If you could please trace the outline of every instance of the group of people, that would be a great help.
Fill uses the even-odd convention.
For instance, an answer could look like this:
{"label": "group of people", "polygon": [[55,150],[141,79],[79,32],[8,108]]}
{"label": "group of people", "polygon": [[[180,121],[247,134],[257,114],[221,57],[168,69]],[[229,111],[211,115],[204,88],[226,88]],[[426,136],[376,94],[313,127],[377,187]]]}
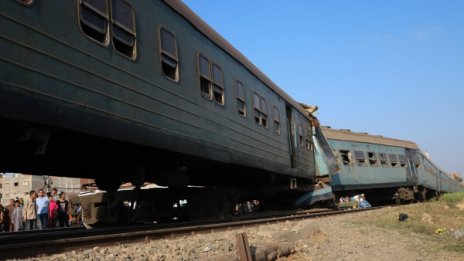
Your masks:
{"label": "group of people", "polygon": [[58,193],[57,189],[53,188],[51,192],[45,193],[44,189],[39,189],[37,192],[33,190],[29,192],[29,197],[25,202],[21,199],[10,199],[10,203],[4,208],[0,203],[0,232],[17,231],[25,229],[26,230],[43,229],[51,227],[68,227],[69,225],[70,202],[66,199],[66,195],[64,192]]}
{"label": "group of people", "polygon": [[365,199],[365,195],[363,194],[358,194],[360,195],[355,195],[351,197],[345,196],[347,197],[340,197],[339,200],[340,203],[349,202],[357,202],[359,208],[366,208],[371,207],[371,204]]}

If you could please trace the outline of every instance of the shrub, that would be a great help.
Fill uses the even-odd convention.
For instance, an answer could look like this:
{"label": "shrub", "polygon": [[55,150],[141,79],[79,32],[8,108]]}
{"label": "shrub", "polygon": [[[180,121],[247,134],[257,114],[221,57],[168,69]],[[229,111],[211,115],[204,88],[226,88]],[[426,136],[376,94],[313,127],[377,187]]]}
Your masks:
{"label": "shrub", "polygon": [[454,203],[462,201],[464,202],[464,192],[457,192],[453,193],[447,193],[443,195],[440,199],[441,201],[449,203]]}

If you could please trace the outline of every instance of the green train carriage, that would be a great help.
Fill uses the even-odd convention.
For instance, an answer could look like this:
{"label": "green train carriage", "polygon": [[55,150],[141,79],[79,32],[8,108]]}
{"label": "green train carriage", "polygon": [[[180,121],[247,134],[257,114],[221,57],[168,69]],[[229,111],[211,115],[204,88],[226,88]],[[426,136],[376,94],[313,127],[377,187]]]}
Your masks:
{"label": "green train carriage", "polygon": [[259,198],[261,191],[287,191],[297,189],[312,190],[315,178],[314,154],[312,140],[312,126],[304,109],[270,80],[249,61],[199,18],[180,1],[138,1],[110,0],[48,1],[31,0],[25,1],[6,0],[0,2],[0,122],[1,134],[0,170],[9,172],[44,173],[63,176],[96,178],[99,187],[113,192],[123,182],[131,182],[138,186],[147,181],[171,187],[184,187],[188,185],[213,186],[245,189]]}

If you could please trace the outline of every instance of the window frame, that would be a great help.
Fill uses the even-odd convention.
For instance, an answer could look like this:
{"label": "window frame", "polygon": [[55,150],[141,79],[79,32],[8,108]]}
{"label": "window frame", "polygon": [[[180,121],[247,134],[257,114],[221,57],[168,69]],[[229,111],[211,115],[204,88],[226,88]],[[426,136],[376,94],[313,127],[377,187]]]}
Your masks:
{"label": "window frame", "polygon": [[275,134],[279,136],[281,135],[281,130],[280,117],[280,113],[279,109],[275,106],[273,106],[273,115],[274,129]]}
{"label": "window frame", "polygon": [[[160,63],[161,68],[160,66],[161,73],[164,77],[173,82],[178,83],[180,82],[180,69],[179,54],[179,50],[176,36],[169,30],[164,26],[160,25],[158,29],[158,40]],[[162,31],[166,32],[167,34],[171,35],[174,40],[175,49],[176,55],[175,57],[171,54],[165,50],[163,50],[163,44]],[[163,63],[169,64],[168,63],[163,61],[163,55],[167,56],[167,59],[171,59],[175,61],[176,62],[175,75],[175,79],[174,79],[169,76],[165,74],[163,67]]]}
{"label": "window frame", "polygon": [[[221,65],[220,67],[217,63],[211,61],[211,71],[212,83],[211,81],[212,87],[212,100],[217,104],[223,106],[225,106],[225,87],[224,80],[225,82],[224,75]],[[221,79],[220,85],[219,86],[219,82],[217,82],[214,75],[215,75],[214,70],[215,66],[218,70],[219,68]],[[215,93],[215,89],[221,89],[221,97],[222,102],[218,102],[216,99]]]}
{"label": "window frame", "polygon": [[[399,163],[398,158],[396,154],[388,154],[388,156],[391,168],[392,167],[398,167],[399,165]],[[392,159],[393,157],[394,161]]]}
{"label": "window frame", "polygon": [[[93,8],[85,3],[85,0],[79,0],[78,2],[77,0],[78,10],[78,18],[77,16],[78,21],[79,29],[83,35],[89,39],[90,40],[104,47],[108,47],[110,43],[110,8],[109,1],[107,0],[103,1],[106,3],[106,14],[101,13],[99,10]],[[85,33],[84,29],[81,24],[82,22],[82,14],[81,7],[83,5],[87,8],[91,9],[94,12],[102,16],[106,19],[106,28],[105,37],[104,41],[100,41],[92,37],[86,33]],[[20,0],[17,1],[20,2]]]}
{"label": "window frame", "polygon": [[[133,61],[136,60],[137,56],[137,36],[135,12],[133,7],[131,3],[129,1],[125,0],[109,0],[110,4],[109,6],[110,10],[109,19],[111,27],[110,29],[111,43],[115,51],[122,56]],[[115,22],[114,19],[113,5],[113,1],[119,1],[124,2],[130,7],[132,15],[132,24],[134,28],[132,29],[127,27],[121,23]],[[114,34],[114,30],[113,27],[115,26],[129,34],[133,36],[134,41],[132,49],[132,54],[133,55],[129,56],[118,50],[114,43],[115,43],[114,38],[115,38]],[[132,31],[128,30],[133,30],[133,33]]]}
{"label": "window frame", "polygon": [[[338,151],[341,159],[341,163],[344,165],[351,165],[353,163],[352,156],[352,152],[349,150],[340,150]],[[346,161],[344,156],[346,156],[347,161]]]}
{"label": "window frame", "polygon": [[[260,95],[256,92],[253,92],[252,97],[253,97],[252,102],[253,100],[253,109],[255,114],[254,117],[254,122],[260,126],[261,126],[267,129],[269,125],[268,116],[267,103],[265,99]],[[263,112],[263,107],[265,110],[265,112]],[[263,121],[263,118],[265,118],[265,121]],[[257,97],[257,99],[254,98]]]}
{"label": "window frame", "polygon": [[[266,99],[262,96],[260,96],[260,100],[261,116],[262,125],[263,127],[268,128],[269,124],[269,120],[268,109]],[[265,122],[263,124],[263,118],[265,118]],[[265,117],[262,116],[264,115]]]}
{"label": "window frame", "polygon": [[[237,109],[238,113],[241,117],[246,118],[247,116],[246,94],[246,92],[245,88],[243,84],[240,80],[235,80],[235,85],[234,83],[235,88],[235,92],[237,101]],[[239,85],[243,92],[243,97],[240,97],[239,89]],[[239,108],[239,101],[243,103],[242,106],[243,104],[242,108]],[[240,109],[243,109],[243,115],[240,111]]]}
{"label": "window frame", "polygon": [[[200,89],[201,93],[204,98],[209,100],[222,107],[225,107],[226,101],[225,102],[226,97],[225,92],[225,83],[224,85],[225,80],[223,71],[221,66],[216,63],[201,53],[199,51],[197,54],[197,70],[199,82]],[[201,58],[207,62],[208,68],[209,78],[202,73]],[[221,94],[222,100],[222,104],[216,100],[214,90],[216,87],[222,90]],[[216,67],[221,73],[221,82],[215,81],[213,67]],[[207,81],[208,87],[208,95],[203,91],[202,80],[203,79]]]}
{"label": "window frame", "polygon": [[408,163],[406,155],[402,154],[398,154],[397,157],[398,155],[398,162],[400,167],[405,168],[408,166]]}
{"label": "window frame", "polygon": [[[212,77],[211,66],[208,58],[203,55],[200,53],[198,53],[197,58],[197,64],[199,80],[199,83],[201,94],[204,98],[211,100],[212,98]],[[202,57],[206,62],[209,76],[203,74],[202,71],[201,61]],[[207,94],[203,91],[203,87],[201,82],[202,78],[206,80],[208,84],[208,94]]]}
{"label": "window frame", "polygon": [[[361,151],[357,150],[359,151],[354,151],[355,157],[356,160],[357,166],[364,167],[368,166],[367,163],[366,159],[366,155],[364,151]],[[360,156],[362,153],[362,159]]]}
{"label": "window frame", "polygon": [[381,168],[382,167],[388,167],[390,166],[389,162],[388,155],[387,153],[379,153],[379,159]]}
{"label": "window frame", "polygon": [[367,152],[367,158],[369,163],[369,167],[370,166],[378,167],[379,165],[379,160],[376,152],[369,151],[371,152]]}

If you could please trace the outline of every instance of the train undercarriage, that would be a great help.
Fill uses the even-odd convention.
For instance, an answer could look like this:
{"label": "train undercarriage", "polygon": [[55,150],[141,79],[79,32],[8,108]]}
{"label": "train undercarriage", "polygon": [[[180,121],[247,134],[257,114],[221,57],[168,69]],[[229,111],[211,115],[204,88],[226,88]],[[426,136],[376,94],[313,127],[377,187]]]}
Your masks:
{"label": "train undercarriage", "polygon": [[[263,210],[282,209],[293,207],[296,200],[308,193],[318,189],[314,180],[293,177],[247,167],[210,161],[196,157],[103,138],[85,134],[37,125],[1,120],[2,132],[0,139],[3,148],[0,152],[0,167],[2,171],[28,173],[43,173],[57,176],[94,178],[99,189],[108,192],[89,195],[81,198],[85,220],[88,225],[97,223],[102,220],[108,223],[118,223],[163,221],[177,219],[195,219],[227,216],[250,212],[258,208],[257,203],[250,208],[250,202],[259,202],[259,209]],[[139,189],[147,182],[166,187],[152,190]],[[132,183],[137,189],[117,191],[121,184],[127,182]]]}
{"label": "train undercarriage", "polygon": [[342,197],[352,197],[356,195],[364,194],[367,200],[374,205],[391,204],[408,204],[418,202],[423,202],[431,199],[438,198],[442,193],[436,191],[422,186],[400,186],[398,187],[378,188],[335,191],[333,192],[336,196],[337,201]]}

